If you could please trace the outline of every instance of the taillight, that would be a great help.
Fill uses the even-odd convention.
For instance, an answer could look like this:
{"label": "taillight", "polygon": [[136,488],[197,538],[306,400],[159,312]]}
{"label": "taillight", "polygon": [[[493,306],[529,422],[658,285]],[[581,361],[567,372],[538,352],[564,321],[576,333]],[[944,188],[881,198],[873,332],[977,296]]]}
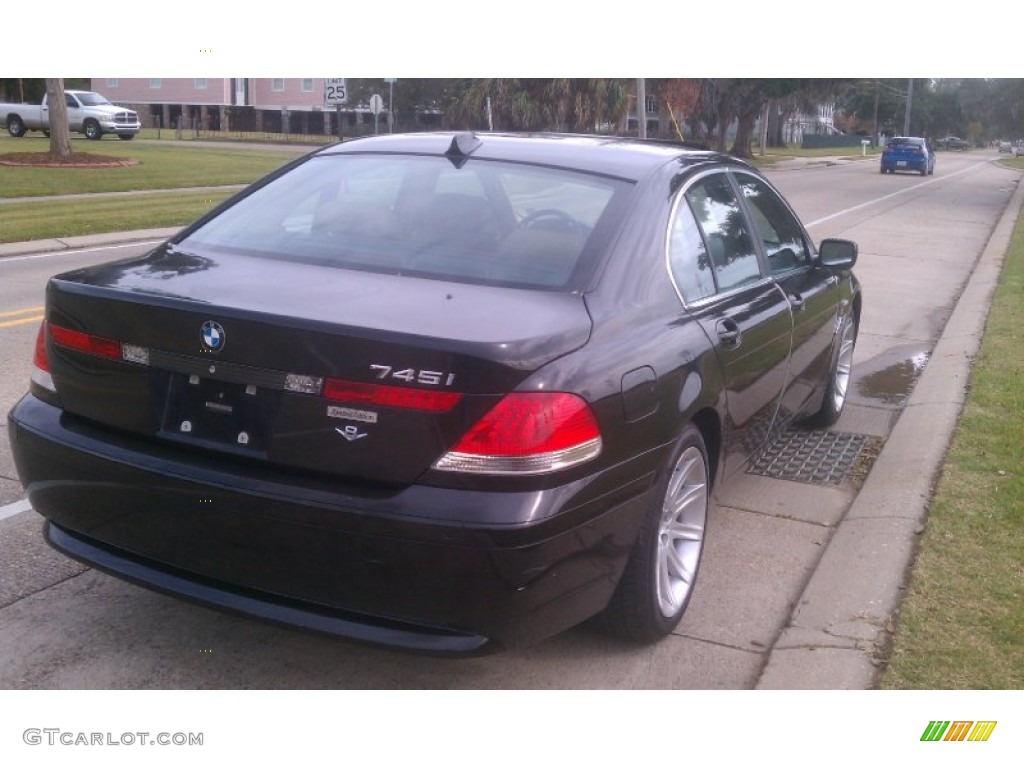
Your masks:
{"label": "taillight", "polygon": [[587,403],[581,397],[568,393],[529,392],[508,394],[471,428],[448,453],[435,463],[435,470],[502,475],[540,474],[570,467],[595,457],[600,453],[602,444],[597,421]]}
{"label": "taillight", "polygon": [[46,352],[45,335],[46,324],[44,320],[40,325],[35,344],[33,359],[33,365],[30,378],[32,382],[52,392],[57,392],[50,372],[50,368]]}
{"label": "taillight", "polygon": [[330,378],[324,382],[323,396],[328,399],[344,402],[367,404],[436,413],[446,412],[452,409],[462,397],[461,393],[400,387]]}
{"label": "taillight", "polygon": [[55,344],[68,348],[103,357],[117,360],[122,359],[121,346],[118,341],[103,338],[51,324],[49,328],[51,337]]}

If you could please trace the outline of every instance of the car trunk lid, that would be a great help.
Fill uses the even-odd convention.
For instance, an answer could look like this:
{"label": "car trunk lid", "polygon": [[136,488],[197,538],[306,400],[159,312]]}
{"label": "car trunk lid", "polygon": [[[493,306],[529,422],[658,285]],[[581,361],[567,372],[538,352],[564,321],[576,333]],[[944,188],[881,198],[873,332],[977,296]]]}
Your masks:
{"label": "car trunk lid", "polygon": [[201,449],[372,482],[402,485],[415,481],[490,408],[535,369],[587,342],[591,321],[579,294],[477,285],[341,269],[233,255],[199,256],[163,248],[146,258],[68,273],[53,279],[48,285],[49,364],[64,410],[112,427]]}

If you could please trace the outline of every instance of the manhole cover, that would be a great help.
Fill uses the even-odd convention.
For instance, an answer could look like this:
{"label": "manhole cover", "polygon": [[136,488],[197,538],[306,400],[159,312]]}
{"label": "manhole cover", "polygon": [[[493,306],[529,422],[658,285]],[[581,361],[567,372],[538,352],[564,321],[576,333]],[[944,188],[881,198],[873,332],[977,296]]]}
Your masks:
{"label": "manhole cover", "polygon": [[838,485],[844,482],[870,438],[866,435],[797,429],[788,429],[767,446],[749,468],[748,473],[774,478],[821,485]]}

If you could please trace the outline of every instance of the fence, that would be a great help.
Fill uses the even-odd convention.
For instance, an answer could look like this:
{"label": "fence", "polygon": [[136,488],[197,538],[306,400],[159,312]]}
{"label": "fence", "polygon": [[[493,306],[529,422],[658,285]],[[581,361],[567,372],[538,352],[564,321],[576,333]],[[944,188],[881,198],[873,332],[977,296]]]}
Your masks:
{"label": "fence", "polygon": [[803,149],[831,148],[844,147],[860,147],[863,140],[870,140],[870,136],[864,136],[848,134],[831,135],[823,134],[804,134],[801,145]]}

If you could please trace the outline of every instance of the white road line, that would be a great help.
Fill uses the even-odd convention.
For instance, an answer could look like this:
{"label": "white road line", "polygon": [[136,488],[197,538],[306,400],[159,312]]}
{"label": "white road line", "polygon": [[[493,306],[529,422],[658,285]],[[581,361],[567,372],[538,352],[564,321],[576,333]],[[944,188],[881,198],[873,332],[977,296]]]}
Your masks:
{"label": "white road line", "polygon": [[75,255],[104,250],[110,250],[142,246],[148,246],[157,245],[166,241],[166,237],[162,239],[147,241],[136,241],[128,243],[113,245],[104,245],[86,248],[71,250],[56,250],[27,255],[4,257],[0,258],[0,266],[7,263],[27,260],[31,260],[55,256],[60,256]]}
{"label": "white road line", "polygon": [[23,499],[16,502],[4,506],[0,506],[0,520],[12,517],[23,512],[32,510],[32,507],[28,499]]}
{"label": "white road line", "polygon": [[924,186],[947,180],[956,176],[975,171],[990,161],[983,161],[960,171],[931,179],[866,202],[857,205],[834,213],[806,224],[807,228],[813,227],[838,217],[893,198]]}

